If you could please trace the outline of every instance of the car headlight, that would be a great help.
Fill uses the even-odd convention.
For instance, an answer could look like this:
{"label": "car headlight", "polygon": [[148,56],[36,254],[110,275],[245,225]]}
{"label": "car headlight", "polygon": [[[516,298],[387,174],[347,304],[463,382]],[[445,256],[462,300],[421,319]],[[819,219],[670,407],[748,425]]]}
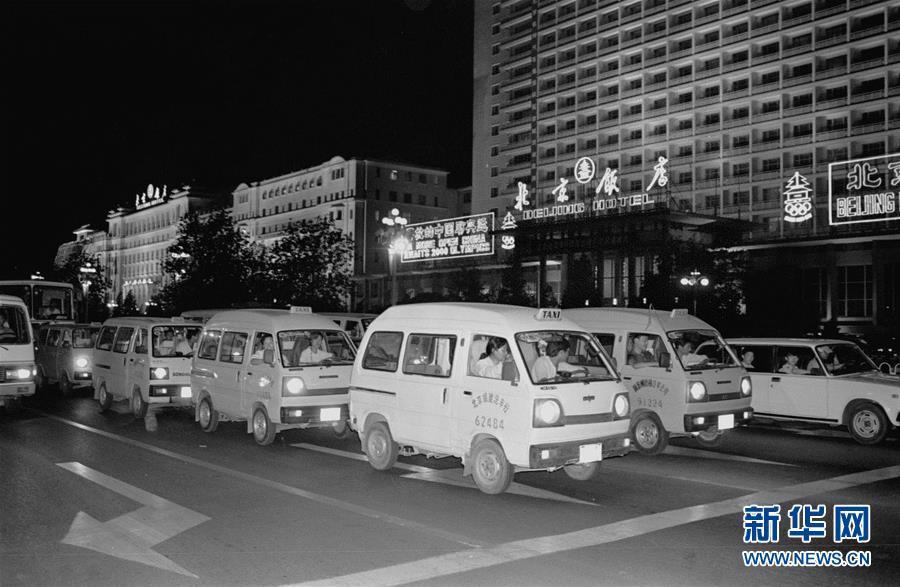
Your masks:
{"label": "car headlight", "polygon": [[150,368],[150,380],[160,380],[168,378],[168,368],[159,367],[155,368]]}
{"label": "car headlight", "polygon": [[560,403],[554,399],[535,399],[533,422],[534,427],[562,426],[562,408]]}
{"label": "car headlight", "polygon": [[32,372],[30,368],[24,367],[16,370],[16,378],[24,380],[30,378]]}
{"label": "car headlight", "polygon": [[704,401],[706,399],[707,391],[704,382],[696,381],[689,383],[689,398],[691,401],[698,402]]}
{"label": "car headlight", "polygon": [[88,363],[88,362],[87,358],[83,357],[78,357],[75,361],[75,366],[80,369],[83,369],[87,367]]}
{"label": "car headlight", "polygon": [[23,380],[21,381],[29,380],[36,376],[36,367],[32,365],[18,365],[14,366],[9,366],[4,369],[5,380]]}
{"label": "car headlight", "polygon": [[305,384],[302,378],[298,377],[286,377],[283,379],[282,396],[297,395],[303,393],[305,389]]}
{"label": "car headlight", "polygon": [[750,377],[744,376],[741,380],[741,389],[742,395],[746,396],[750,396],[752,393],[752,385]]}
{"label": "car headlight", "polygon": [[619,394],[615,396],[613,408],[616,419],[620,419],[624,418],[628,415],[630,408],[630,403],[627,394]]}

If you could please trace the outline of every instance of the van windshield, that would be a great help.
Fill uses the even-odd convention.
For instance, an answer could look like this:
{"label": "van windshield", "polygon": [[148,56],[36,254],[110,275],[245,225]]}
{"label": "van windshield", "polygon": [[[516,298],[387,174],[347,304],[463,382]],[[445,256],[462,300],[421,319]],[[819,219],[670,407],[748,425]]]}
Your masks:
{"label": "van windshield", "polygon": [[99,327],[81,327],[77,328],[74,328],[72,332],[73,342],[73,348],[89,348],[93,347],[99,331]]}
{"label": "van windshield", "polygon": [[736,357],[717,332],[712,330],[682,330],[667,332],[668,338],[684,370],[693,370],[716,369],[728,367],[737,367],[739,364]]}
{"label": "van windshield", "polygon": [[201,326],[182,326],[169,325],[153,327],[152,331],[153,357],[192,357],[194,353],[201,330]]}
{"label": "van windshield", "polygon": [[278,332],[278,343],[283,365],[287,367],[322,365],[333,365],[352,364],[355,357],[353,346],[347,334],[340,330],[291,330]]}
{"label": "van windshield", "polygon": [[0,344],[28,344],[31,342],[29,334],[28,323],[25,312],[23,307],[11,305],[0,305]]}
{"label": "van windshield", "polygon": [[578,382],[617,379],[617,375],[606,352],[597,345],[593,337],[585,332],[579,332],[544,330],[546,331],[525,332],[516,334],[517,345],[533,383],[547,383]]}

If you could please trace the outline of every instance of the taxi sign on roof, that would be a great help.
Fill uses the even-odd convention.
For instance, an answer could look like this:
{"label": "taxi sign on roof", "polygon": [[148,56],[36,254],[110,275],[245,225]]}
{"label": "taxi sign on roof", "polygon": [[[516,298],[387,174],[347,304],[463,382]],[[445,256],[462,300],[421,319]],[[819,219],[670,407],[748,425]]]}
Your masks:
{"label": "taxi sign on roof", "polygon": [[677,316],[684,316],[688,315],[688,310],[683,308],[679,309],[673,309],[670,314],[670,317],[673,318]]}
{"label": "taxi sign on roof", "polygon": [[561,320],[561,309],[557,308],[540,308],[535,315],[535,318],[540,321],[543,320]]}
{"label": "taxi sign on roof", "polygon": [[312,313],[311,307],[307,306],[290,306],[290,313],[299,313],[308,314]]}

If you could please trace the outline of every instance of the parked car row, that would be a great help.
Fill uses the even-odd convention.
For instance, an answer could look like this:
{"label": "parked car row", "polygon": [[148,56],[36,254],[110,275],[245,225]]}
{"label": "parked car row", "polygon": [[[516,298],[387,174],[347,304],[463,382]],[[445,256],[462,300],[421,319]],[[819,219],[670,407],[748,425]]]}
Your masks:
{"label": "parked car row", "polygon": [[90,380],[103,410],[116,398],[129,399],[135,416],[144,416],[149,408],[189,407],[203,430],[212,433],[221,421],[245,421],[257,444],[270,444],[278,433],[289,428],[329,427],[342,434],[349,428],[357,432],[372,468],[391,469],[399,454],[462,458],[464,469],[487,494],[505,491],[515,471],[563,469],[576,480],[595,476],[603,459],[626,455],[632,446],[650,455],[664,451],[670,436],[689,436],[704,445],[717,444],[726,432],[757,417],[846,426],[858,443],[875,444],[900,423],[900,378],[882,374],[853,342],[819,339],[723,339],[713,327],[686,312],[619,308],[539,309],[490,304],[432,303],[394,306],[369,322],[358,346],[335,318],[314,314],[307,308],[216,311],[203,325],[184,318],[113,318],[100,327],[73,324],[45,326],[38,339],[39,372],[45,381],[86,381],[68,368],[78,363],[85,336],[95,336]]}

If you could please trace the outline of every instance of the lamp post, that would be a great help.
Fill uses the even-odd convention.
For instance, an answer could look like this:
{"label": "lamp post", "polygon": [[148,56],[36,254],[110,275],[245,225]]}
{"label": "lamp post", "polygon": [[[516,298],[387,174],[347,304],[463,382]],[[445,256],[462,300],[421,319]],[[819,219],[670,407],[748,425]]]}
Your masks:
{"label": "lamp post", "polygon": [[694,269],[689,275],[683,276],[680,280],[681,285],[685,287],[690,287],[692,296],[693,308],[693,315],[697,316],[697,295],[696,290],[698,287],[703,288],[710,286],[710,281],[708,277],[702,275],[698,270]]}
{"label": "lamp post", "polygon": [[97,271],[96,267],[93,266],[91,262],[85,262],[79,269],[79,279],[82,285],[84,302],[84,322],[89,322],[89,312],[88,295],[89,289],[92,283],[92,278],[96,275]]}
{"label": "lamp post", "polygon": [[398,300],[397,273],[397,265],[398,259],[409,246],[409,242],[405,235],[405,227],[408,223],[408,219],[402,216],[400,212],[397,208],[393,208],[388,216],[382,217],[382,222],[388,229],[388,234],[386,240],[389,244],[388,246],[389,260],[389,269],[391,276],[391,306],[396,305]]}

